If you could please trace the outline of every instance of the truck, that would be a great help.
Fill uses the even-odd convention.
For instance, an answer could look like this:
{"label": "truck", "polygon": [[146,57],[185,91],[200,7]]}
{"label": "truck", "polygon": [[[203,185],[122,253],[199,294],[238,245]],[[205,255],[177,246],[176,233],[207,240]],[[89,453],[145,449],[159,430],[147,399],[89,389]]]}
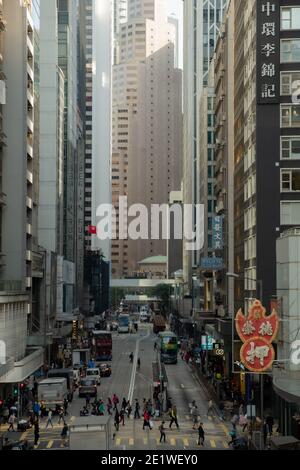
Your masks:
{"label": "truck", "polygon": [[177,364],[178,344],[178,339],[177,335],[170,331],[159,332],[160,342],[161,363],[172,364]]}
{"label": "truck", "polygon": [[164,317],[161,315],[154,315],[153,320],[153,333],[155,334],[165,331],[166,327],[166,323]]}
{"label": "truck", "polygon": [[80,365],[87,364],[90,360],[90,349],[74,349],[72,352],[72,361],[73,367],[76,363],[76,365]]}
{"label": "truck", "polygon": [[111,434],[111,416],[89,416],[77,418],[69,425],[69,450],[109,450],[112,439]]}
{"label": "truck", "polygon": [[67,383],[68,395],[68,397],[67,397],[69,401],[72,401],[74,388],[74,377],[73,370],[71,369],[52,369],[48,371],[48,378],[65,378]]}
{"label": "truck", "polygon": [[95,361],[112,361],[112,336],[111,332],[105,331],[100,331],[96,330],[92,332],[92,354]]}
{"label": "truck", "polygon": [[67,378],[48,378],[39,382],[38,387],[38,401],[44,401],[47,408],[51,408],[55,409],[58,406],[63,406],[65,400],[68,396]]}

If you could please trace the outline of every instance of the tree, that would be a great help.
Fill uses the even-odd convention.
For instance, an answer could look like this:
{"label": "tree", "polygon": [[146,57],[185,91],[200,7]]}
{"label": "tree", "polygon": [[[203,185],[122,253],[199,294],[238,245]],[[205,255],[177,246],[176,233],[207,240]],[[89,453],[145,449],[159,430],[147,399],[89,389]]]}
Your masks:
{"label": "tree", "polygon": [[115,309],[118,308],[121,301],[125,297],[125,293],[124,289],[117,287],[111,287],[110,290],[110,301],[111,307]]}
{"label": "tree", "polygon": [[152,295],[162,301],[162,308],[163,312],[165,312],[169,310],[170,301],[170,297],[172,292],[172,286],[165,284],[160,284],[155,287],[154,287],[152,291]]}

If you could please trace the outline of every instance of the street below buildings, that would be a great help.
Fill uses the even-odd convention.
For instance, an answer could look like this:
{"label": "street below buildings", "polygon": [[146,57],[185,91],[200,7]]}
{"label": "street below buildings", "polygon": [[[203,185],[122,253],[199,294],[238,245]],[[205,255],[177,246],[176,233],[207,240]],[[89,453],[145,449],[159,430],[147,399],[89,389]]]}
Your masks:
{"label": "street below buildings", "polygon": [[[143,399],[153,399],[153,380],[152,363],[157,358],[154,344],[157,338],[153,333],[150,325],[143,324],[139,326],[138,334],[113,334],[113,347],[112,374],[109,378],[101,378],[101,384],[98,388],[98,399],[102,398],[105,404],[108,398],[116,393],[120,400],[119,409],[123,398],[130,401],[133,409],[130,418],[125,417],[125,425],[120,424],[119,432],[114,430],[112,417],[112,430],[110,444],[110,450],[120,450],[198,449],[198,431],[192,429],[193,425],[189,405],[195,399],[199,413],[199,423],[202,422],[205,433],[205,444],[201,449],[214,450],[228,448],[228,430],[218,417],[211,416],[207,417],[208,397],[205,390],[192,373],[188,365],[178,356],[178,365],[166,365],[168,381],[168,395],[177,408],[179,428],[174,425],[169,429],[170,418],[167,412],[163,418],[153,418],[153,429],[143,429]],[[47,418],[40,419],[40,439],[36,449],[41,450],[67,448],[63,445],[61,437],[62,423],[58,425],[58,419],[55,415],[53,419],[54,428],[45,429]],[[70,425],[80,413],[85,404],[85,398],[79,398],[76,391],[73,401],[69,405],[66,420]],[[159,427],[163,419],[165,420],[166,438],[166,443],[159,443],[160,434]],[[133,419],[135,399],[139,399],[141,419]],[[21,439],[27,439],[33,443],[34,439],[33,430],[29,430],[21,435]],[[129,358],[130,352],[135,354],[134,360],[131,364]],[[7,431],[7,425],[2,425],[1,431]],[[139,369],[136,361],[139,357],[141,364]]]}

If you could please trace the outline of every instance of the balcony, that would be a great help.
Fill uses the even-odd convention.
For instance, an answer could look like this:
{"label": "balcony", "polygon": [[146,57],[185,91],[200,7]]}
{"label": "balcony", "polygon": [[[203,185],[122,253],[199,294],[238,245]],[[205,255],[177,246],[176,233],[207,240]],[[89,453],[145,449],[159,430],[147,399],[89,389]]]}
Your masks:
{"label": "balcony", "polygon": [[27,89],[27,98],[28,102],[32,108],[34,105],[34,101],[33,90],[31,86],[30,85]]}
{"label": "balcony", "polygon": [[33,158],[33,148],[30,142],[27,142],[27,156],[30,156],[28,157]]}
{"label": "balcony", "polygon": [[0,13],[0,32],[4,32],[6,29],[7,22],[4,20],[3,13]]}
{"label": "balcony", "polygon": [[26,204],[27,208],[32,209],[32,197],[31,199],[28,195],[26,198]]}
{"label": "balcony", "polygon": [[5,257],[6,255],[0,252],[0,267],[6,266]]}
{"label": "balcony", "polygon": [[5,133],[1,131],[0,132],[0,146],[6,146],[6,139],[7,137]]}
{"label": "balcony", "polygon": [[27,73],[29,77],[32,81],[33,83],[34,79],[34,73],[33,69],[29,63],[27,63]]}
{"label": "balcony", "polygon": [[33,182],[33,175],[31,171],[27,170],[26,175],[27,180],[31,185]]}
{"label": "balcony", "polygon": [[34,128],[34,126],[32,118],[28,115],[27,118],[27,127],[30,134],[33,134]]}
{"label": "balcony", "polygon": [[7,195],[4,193],[0,191],[0,207],[3,206],[7,205],[6,204],[6,201]]}
{"label": "balcony", "polygon": [[32,234],[32,225],[29,223],[27,223],[26,226],[26,234],[31,236]]}
{"label": "balcony", "polygon": [[34,54],[34,47],[31,39],[29,35],[27,35],[27,42],[28,54],[28,58],[31,59],[33,58]]}

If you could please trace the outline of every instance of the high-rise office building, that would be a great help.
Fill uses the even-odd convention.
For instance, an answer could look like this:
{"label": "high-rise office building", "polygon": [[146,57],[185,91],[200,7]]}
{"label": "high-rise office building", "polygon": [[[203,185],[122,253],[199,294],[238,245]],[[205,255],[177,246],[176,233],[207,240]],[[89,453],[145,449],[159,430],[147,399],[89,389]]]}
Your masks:
{"label": "high-rise office building", "polygon": [[[184,108],[183,139],[183,202],[187,204],[194,204],[199,203],[200,193],[200,180],[201,176],[198,170],[199,166],[199,150],[200,140],[199,135],[200,129],[199,112],[200,100],[203,87],[207,86],[210,62],[213,56],[216,42],[220,29],[220,25],[228,0],[184,0],[184,59],[183,98]],[[191,290],[192,268],[199,263],[199,252],[190,252],[183,250],[183,269],[185,282],[189,282]]]}
{"label": "high-rise office building", "polygon": [[56,314],[60,315],[63,311],[63,301],[62,290],[57,273],[57,266],[63,258],[63,185],[64,155],[64,74],[58,66],[58,13],[56,0],[41,1],[40,50],[40,149],[39,196],[38,233],[39,243],[46,249],[46,267],[48,279],[47,299],[46,303],[48,310],[46,314],[49,319],[49,327],[54,323]]}
{"label": "high-rise office building", "polygon": [[[77,297],[80,287],[75,285],[78,278],[77,265],[78,254],[83,256],[83,234],[81,240],[78,240],[78,212],[81,208],[78,198],[78,169],[82,155],[78,153],[80,148],[79,142],[81,131],[81,117],[78,111],[78,56],[77,52],[78,40],[78,0],[58,0],[58,66],[62,70],[64,77],[64,174],[64,194],[63,198],[64,210],[63,254],[64,258],[58,269],[62,271],[63,281],[63,312],[72,313],[77,306]],[[79,266],[83,273],[83,263]]]}
{"label": "high-rise office building", "polygon": [[[3,263],[0,268],[1,293],[0,298],[0,342],[4,341],[6,349],[6,361],[1,361],[0,377],[1,387],[24,380],[28,375],[32,374],[43,364],[44,358],[43,348],[27,349],[27,332],[39,330],[37,303],[41,301],[42,284],[45,280],[43,268],[43,256],[38,245],[37,228],[39,145],[39,1],[25,2],[18,0],[5,0],[0,3],[1,13],[1,35],[5,35],[1,59],[2,80],[7,80],[7,89],[1,81],[2,91],[1,99],[2,109],[2,127],[6,140],[2,155],[2,198],[5,193],[5,208],[1,215],[1,250]],[[6,23],[10,26],[4,31]]]}
{"label": "high-rise office building", "polygon": [[127,23],[128,13],[128,0],[114,0],[113,25],[114,48],[114,52],[113,63],[115,64],[119,62],[120,52],[119,47],[120,49],[120,30],[121,24]]}
{"label": "high-rise office building", "polygon": [[[113,140],[112,163],[112,190],[113,204],[118,208],[118,196],[127,195],[129,205],[140,203],[145,205],[150,211],[150,204],[168,204],[170,192],[180,189],[181,173],[181,143],[182,115],[181,90],[181,71],[174,67],[175,58],[174,51],[176,44],[176,27],[168,22],[165,1],[152,0],[145,2],[140,0],[128,2],[128,23],[121,25],[120,54],[120,62],[114,66],[113,77]],[[112,241],[112,267],[115,278],[130,275],[138,270],[138,262],[147,257],[166,254],[166,240],[134,240],[121,239]],[[117,212],[116,228],[118,237],[119,221]]]}

